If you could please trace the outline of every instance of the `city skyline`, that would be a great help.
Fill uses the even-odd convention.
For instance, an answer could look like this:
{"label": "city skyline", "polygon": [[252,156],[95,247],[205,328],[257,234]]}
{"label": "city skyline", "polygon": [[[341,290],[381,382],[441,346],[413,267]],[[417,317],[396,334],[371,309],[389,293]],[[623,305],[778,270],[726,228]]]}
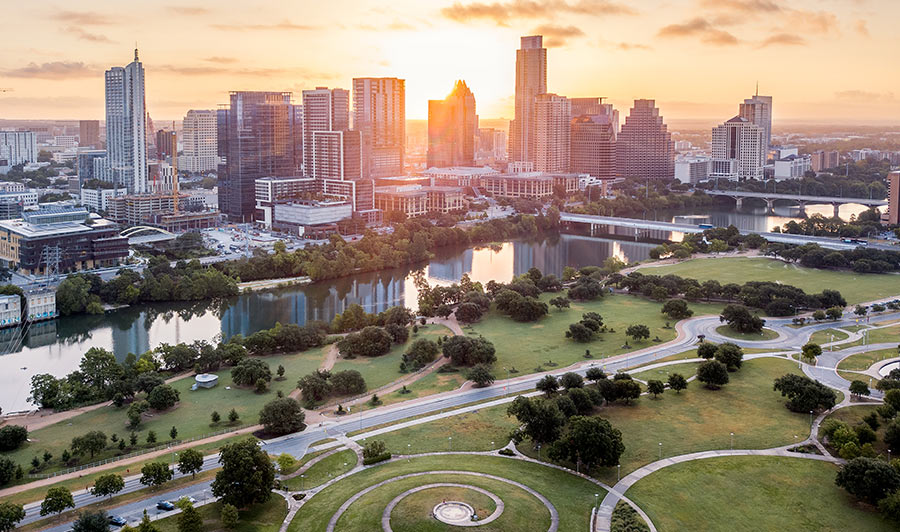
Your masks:
{"label": "city skyline", "polygon": [[548,52],[547,91],[574,97],[601,95],[620,109],[627,109],[634,99],[654,98],[667,119],[724,119],[759,81],[761,93],[778,96],[775,121],[883,122],[900,120],[900,102],[894,93],[900,73],[879,67],[892,61],[891,51],[900,48],[900,39],[889,27],[900,13],[900,5],[889,1],[859,0],[852,2],[701,0],[625,2],[586,0],[415,3],[402,1],[386,9],[348,1],[319,5],[281,5],[247,6],[226,2],[213,8],[201,2],[183,4],[129,5],[103,0],[89,0],[68,11],[58,6],[12,6],[7,14],[15,20],[46,20],[50,29],[37,41],[26,23],[4,29],[10,41],[0,62],[0,87],[13,90],[0,93],[0,117],[16,119],[101,119],[103,72],[110,65],[125,64],[137,39],[146,70],[147,104],[151,116],[165,120],[181,118],[188,109],[213,109],[232,90],[292,91],[297,100],[301,91],[323,85],[351,89],[352,78],[368,76],[406,79],[407,119],[426,119],[428,100],[443,96],[456,79],[463,79],[478,96],[481,118],[513,118],[515,51],[522,35],[543,34]]}

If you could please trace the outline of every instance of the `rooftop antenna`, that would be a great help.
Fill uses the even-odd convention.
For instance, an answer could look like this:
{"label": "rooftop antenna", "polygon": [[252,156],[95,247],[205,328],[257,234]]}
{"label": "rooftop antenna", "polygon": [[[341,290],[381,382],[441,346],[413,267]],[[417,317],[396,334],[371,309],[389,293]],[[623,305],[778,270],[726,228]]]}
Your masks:
{"label": "rooftop antenna", "polygon": [[137,40],[135,43],[134,56],[134,61],[137,62],[139,61]]}
{"label": "rooftop antenna", "polygon": [[758,91],[759,84],[757,79],[756,86],[756,91],[754,97],[758,96],[759,90]]}

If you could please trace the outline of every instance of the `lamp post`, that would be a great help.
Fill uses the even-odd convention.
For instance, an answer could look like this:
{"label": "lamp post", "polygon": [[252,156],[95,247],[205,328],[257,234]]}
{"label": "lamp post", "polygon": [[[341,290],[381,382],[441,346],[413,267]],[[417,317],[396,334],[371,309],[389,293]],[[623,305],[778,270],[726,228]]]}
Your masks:
{"label": "lamp post", "polygon": [[731,449],[733,452],[734,446],[734,432],[732,432],[730,433],[731,439]]}
{"label": "lamp post", "polygon": [[452,436],[448,437],[448,443],[449,449],[452,453]]}
{"label": "lamp post", "polygon": [[810,428],[812,428],[812,420],[813,410],[810,410],[809,415],[810,413]]}
{"label": "lamp post", "polygon": [[305,474],[302,474],[300,475],[301,479],[301,491],[304,491],[305,478]]}
{"label": "lamp post", "polygon": [[659,442],[658,446],[659,450],[659,459],[661,460],[662,442]]}
{"label": "lamp post", "polygon": [[596,493],[594,494],[595,498],[595,513],[598,508],[599,500],[599,493]]}
{"label": "lamp post", "polygon": [[620,473],[621,465],[619,464],[617,464],[617,484],[620,480]]}
{"label": "lamp post", "polygon": [[407,452],[408,458],[408,462],[412,461],[411,460],[410,458],[411,452],[411,444],[408,443],[407,446],[408,450]]}

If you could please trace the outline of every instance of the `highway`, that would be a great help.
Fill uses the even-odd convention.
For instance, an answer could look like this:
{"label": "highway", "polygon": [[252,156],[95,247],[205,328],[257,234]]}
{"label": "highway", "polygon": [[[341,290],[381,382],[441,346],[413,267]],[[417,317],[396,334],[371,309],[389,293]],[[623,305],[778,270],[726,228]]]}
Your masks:
{"label": "highway", "polygon": [[711,196],[725,196],[735,198],[757,198],[767,200],[787,200],[808,203],[841,204],[846,204],[850,203],[868,206],[886,206],[889,201],[876,199],[841,197],[787,194],[760,192],[732,191],[711,189],[702,191]]}

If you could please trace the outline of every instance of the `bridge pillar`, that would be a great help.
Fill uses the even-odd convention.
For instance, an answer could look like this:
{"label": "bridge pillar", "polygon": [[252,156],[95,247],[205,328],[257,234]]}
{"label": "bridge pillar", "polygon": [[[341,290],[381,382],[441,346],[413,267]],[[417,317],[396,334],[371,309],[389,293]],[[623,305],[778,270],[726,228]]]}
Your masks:
{"label": "bridge pillar", "polygon": [[590,226],[590,236],[592,236],[593,237],[595,233],[595,224],[591,223]]}
{"label": "bridge pillar", "polygon": [[771,214],[774,213],[774,199],[765,199],[767,206],[767,214]]}
{"label": "bridge pillar", "polygon": [[800,216],[805,216],[806,214],[805,208],[806,206],[806,202],[804,201],[798,201],[799,208],[799,212]]}
{"label": "bridge pillar", "polygon": [[742,207],[743,198],[739,197],[734,199],[736,199],[736,210],[740,210]]}
{"label": "bridge pillar", "polygon": [[838,218],[839,216],[839,212],[840,204],[835,202],[835,203],[831,204],[833,205],[833,217]]}

